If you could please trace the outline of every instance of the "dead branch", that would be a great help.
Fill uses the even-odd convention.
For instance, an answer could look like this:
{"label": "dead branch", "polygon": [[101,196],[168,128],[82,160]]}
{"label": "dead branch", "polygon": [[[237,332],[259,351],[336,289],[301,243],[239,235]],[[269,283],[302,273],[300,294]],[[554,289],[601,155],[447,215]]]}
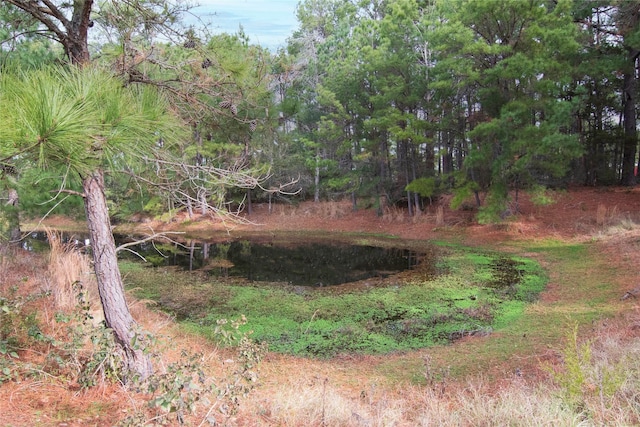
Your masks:
{"label": "dead branch", "polygon": [[116,253],[117,253],[123,250],[127,250],[131,252],[144,259],[144,258],[134,251],[127,248],[138,245],[145,243],[149,241],[153,241],[162,239],[170,241],[171,243],[180,244],[174,240],[167,237],[169,235],[182,235],[186,233],[182,232],[163,232],[155,233],[154,233],[145,237],[145,238],[130,242],[119,245],[116,249]]}
{"label": "dead branch", "polygon": [[[205,211],[217,216],[224,222],[232,218],[236,222],[245,222],[237,213],[230,212],[224,201],[225,191],[229,187],[248,189],[258,188],[265,189],[261,184],[270,178],[270,173],[261,173],[250,170],[243,171],[238,168],[226,169],[212,166],[188,164],[182,161],[157,157],[153,158],[143,157],[140,161],[153,164],[156,172],[155,176],[149,177],[142,176],[131,171],[123,171],[138,181],[157,190],[162,193],[170,195],[173,201],[183,206],[188,206],[192,204],[203,207]],[[293,180],[275,189],[267,190],[273,193],[296,194],[300,190],[288,190],[298,180]],[[212,205],[210,201],[212,197],[218,201],[217,205]]]}
{"label": "dead branch", "polygon": [[277,187],[271,187],[267,189],[258,184],[258,186],[260,189],[270,194],[280,194],[289,196],[293,196],[298,194],[301,192],[301,188],[299,188],[294,191],[290,191],[286,190],[288,187],[292,187],[298,183],[300,178],[298,177],[297,179],[293,179],[287,183],[281,184]]}

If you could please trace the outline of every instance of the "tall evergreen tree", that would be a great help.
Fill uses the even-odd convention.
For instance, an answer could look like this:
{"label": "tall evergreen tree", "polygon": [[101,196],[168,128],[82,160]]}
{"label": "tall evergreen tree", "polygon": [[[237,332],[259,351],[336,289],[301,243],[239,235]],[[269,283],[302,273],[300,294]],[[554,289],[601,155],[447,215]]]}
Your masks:
{"label": "tall evergreen tree", "polygon": [[[154,30],[175,23],[176,14],[181,10],[182,4],[144,0],[113,2],[99,10],[93,0],[78,0],[73,2],[42,0],[7,0],[15,17],[38,24],[38,33],[57,41],[62,47],[69,61],[77,70],[57,74],[46,70],[32,75],[25,75],[23,84],[4,75],[2,108],[12,107],[4,116],[15,118],[14,122],[6,122],[2,129],[15,131],[3,141],[18,141],[22,144],[11,156],[19,156],[21,152],[36,150],[42,161],[67,162],[71,170],[79,174],[82,184],[82,192],[92,248],[95,271],[107,326],[113,330],[117,342],[122,349],[128,375],[148,376],[152,369],[140,340],[134,340],[139,334],[125,300],[122,280],[117,264],[116,251],[105,194],[105,171],[108,161],[128,149],[150,147],[143,142],[157,142],[158,132],[169,122],[162,111],[164,104],[144,90],[139,91],[136,98],[124,89],[122,82],[92,69],[90,65],[89,32],[93,27],[100,11],[100,21],[107,25],[128,26],[131,34],[155,34]],[[22,110],[16,107],[23,107],[21,117],[15,117],[13,112]],[[108,13],[117,9],[117,19]]]}
{"label": "tall evergreen tree", "polygon": [[449,12],[447,26],[453,26],[462,37],[469,41],[457,55],[470,66],[466,70],[465,84],[474,86],[474,96],[469,102],[479,107],[478,112],[484,119],[470,132],[471,144],[463,166],[468,172],[467,178],[479,184],[478,176],[488,175],[489,203],[483,209],[485,220],[491,220],[504,213],[510,189],[526,188],[539,183],[548,183],[565,172],[571,160],[580,154],[578,140],[567,124],[572,122],[573,104],[567,92],[571,86],[571,75],[565,71],[571,68],[571,61],[578,47],[568,1],[550,3],[543,1],[528,2],[502,0],[491,2],[460,1]]}
{"label": "tall evergreen tree", "polygon": [[622,45],[625,51],[626,59],[623,70],[622,106],[623,110],[624,132],[623,159],[622,163],[621,184],[627,186],[635,184],[636,180],[635,175],[636,158],[638,142],[637,121],[638,89],[638,69],[640,54],[640,4],[632,1],[619,1],[617,5],[617,12],[615,17],[619,34],[622,38]]}
{"label": "tall evergreen tree", "polygon": [[64,165],[69,173],[78,174],[81,180],[84,203],[98,288],[107,326],[113,330],[117,342],[123,351],[127,376],[137,375],[143,378],[151,374],[151,365],[145,352],[143,337],[128,309],[121,276],[117,264],[116,249],[111,229],[104,184],[104,171],[110,160],[133,154],[146,154],[152,151],[160,136],[168,137],[174,128],[167,104],[155,92],[141,88],[125,88],[120,80],[87,64],[81,68],[63,69],[46,68],[39,71],[5,72],[0,75],[0,139],[9,160],[23,161],[27,157],[41,168]]}

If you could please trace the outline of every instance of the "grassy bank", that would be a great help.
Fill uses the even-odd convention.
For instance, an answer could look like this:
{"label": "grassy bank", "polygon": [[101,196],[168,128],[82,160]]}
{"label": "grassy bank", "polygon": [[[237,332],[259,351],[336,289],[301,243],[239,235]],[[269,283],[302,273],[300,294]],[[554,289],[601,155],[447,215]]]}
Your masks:
{"label": "grassy bank", "polygon": [[528,304],[534,302],[546,283],[546,278],[540,266],[534,260],[493,252],[441,245],[435,277],[425,276],[420,267],[381,281],[366,281],[326,287],[294,286],[284,283],[250,282],[240,278],[212,276],[202,272],[189,272],[128,262],[121,265],[129,286],[133,288],[138,298],[154,300],[163,309],[176,316],[188,331],[211,337],[219,319],[245,317],[249,320],[242,330],[249,332],[254,340],[268,344],[270,350],[299,356],[330,357],[342,354],[378,354],[419,349],[452,342],[468,336],[485,336],[503,328],[520,317]]}

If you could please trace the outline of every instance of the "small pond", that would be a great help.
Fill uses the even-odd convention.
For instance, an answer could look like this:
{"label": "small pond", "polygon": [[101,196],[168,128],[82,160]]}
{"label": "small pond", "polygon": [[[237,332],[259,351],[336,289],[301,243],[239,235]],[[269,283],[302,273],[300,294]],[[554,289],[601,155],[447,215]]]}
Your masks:
{"label": "small pond", "polygon": [[[533,260],[482,249],[354,235],[330,234],[304,238],[297,235],[283,233],[255,235],[233,239],[228,235],[217,235],[208,240],[184,240],[180,242],[147,242],[129,247],[136,253],[121,251],[121,268],[134,295],[143,300],[152,300],[192,331],[215,340],[220,319],[248,319],[239,332],[250,333],[254,341],[267,343],[272,351],[321,358],[353,353],[383,353],[416,349],[452,342],[463,337],[485,335],[514,322],[545,287],[547,278],[540,265]],[[26,244],[33,250],[46,246],[44,235],[35,235]],[[68,240],[80,247],[86,244],[84,235]],[[133,237],[117,236],[117,244],[132,242]],[[136,262],[145,257],[146,263]]]}
{"label": "small pond", "polygon": [[[239,240],[221,243],[191,242],[188,247],[175,247],[144,245],[138,248],[142,255],[161,265],[177,265],[189,270],[206,269],[210,274],[245,278],[251,281],[272,282],[285,282],[293,285],[306,286],[330,286],[363,280],[372,277],[385,277],[414,267],[423,255],[409,249],[351,245],[347,244],[313,242],[287,243],[260,243],[247,240]],[[169,249],[171,253],[164,253]]]}
{"label": "small pond", "polygon": [[[131,251],[120,251],[119,256],[124,259],[133,260],[143,259],[155,266],[177,266],[190,271],[198,270],[205,271],[214,276],[244,278],[250,281],[267,282],[282,282],[296,286],[332,286],[364,280],[370,278],[384,278],[415,267],[420,263],[429,262],[432,257],[426,257],[425,253],[400,247],[381,247],[369,245],[358,245],[331,241],[287,240],[255,241],[246,239],[220,241],[219,242],[191,240],[178,243],[146,242],[127,248]],[[33,233],[31,238],[24,244],[33,249],[46,244],[46,235],[42,233]],[[65,237],[79,246],[83,246],[89,242],[86,236]],[[116,235],[116,245],[131,241],[131,237]]]}

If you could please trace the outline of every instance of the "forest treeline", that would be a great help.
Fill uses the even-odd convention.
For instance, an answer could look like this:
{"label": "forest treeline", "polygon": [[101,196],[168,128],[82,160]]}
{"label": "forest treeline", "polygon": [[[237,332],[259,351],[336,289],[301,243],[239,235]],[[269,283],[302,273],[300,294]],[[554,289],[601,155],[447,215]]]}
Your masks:
{"label": "forest treeline", "polygon": [[298,10],[300,29],[289,39],[288,54],[278,56],[283,72],[277,74],[283,120],[291,125],[283,130],[292,140],[301,142],[297,151],[308,166],[301,169],[316,199],[351,194],[360,198],[382,198],[382,203],[404,203],[410,213],[443,192],[454,192],[454,205],[470,198],[479,204],[482,196],[481,219],[491,220],[504,212],[510,190],[565,186],[570,183],[594,185],[633,184],[637,152],[636,119],[640,3],[633,1],[532,1],[512,0],[426,1],[401,0],[397,1],[302,1]]}
{"label": "forest treeline", "polygon": [[[570,185],[634,185],[638,159],[637,114],[638,58],[640,51],[640,2],[618,0],[302,0],[297,7],[298,28],[288,39],[286,45],[274,52],[252,43],[240,28],[236,34],[212,34],[216,16],[202,18],[196,25],[187,19],[188,4],[163,0],[110,1],[93,8],[88,32],[90,52],[74,52],[73,46],[54,43],[57,35],[46,22],[25,14],[26,1],[10,0],[0,2],[0,57],[3,75],[65,65],[76,54],[117,77],[126,87],[150,86],[162,94],[181,123],[182,132],[166,136],[158,131],[154,148],[125,157],[109,155],[110,171],[104,178],[111,216],[125,218],[138,211],[157,216],[183,207],[191,214],[213,210],[251,210],[252,202],[351,199],[354,207],[404,206],[412,215],[445,193],[453,194],[453,206],[477,204],[480,221],[492,221],[508,212],[516,190],[538,191]],[[64,162],[42,164],[5,142],[0,149],[0,187],[5,209],[20,209],[24,215],[40,215],[55,207],[59,213],[82,213],[82,199],[71,197],[59,204],[62,198],[83,190],[81,181]],[[72,6],[55,0],[62,15],[50,19],[73,23]],[[171,153],[170,159],[155,156],[157,148]]]}

